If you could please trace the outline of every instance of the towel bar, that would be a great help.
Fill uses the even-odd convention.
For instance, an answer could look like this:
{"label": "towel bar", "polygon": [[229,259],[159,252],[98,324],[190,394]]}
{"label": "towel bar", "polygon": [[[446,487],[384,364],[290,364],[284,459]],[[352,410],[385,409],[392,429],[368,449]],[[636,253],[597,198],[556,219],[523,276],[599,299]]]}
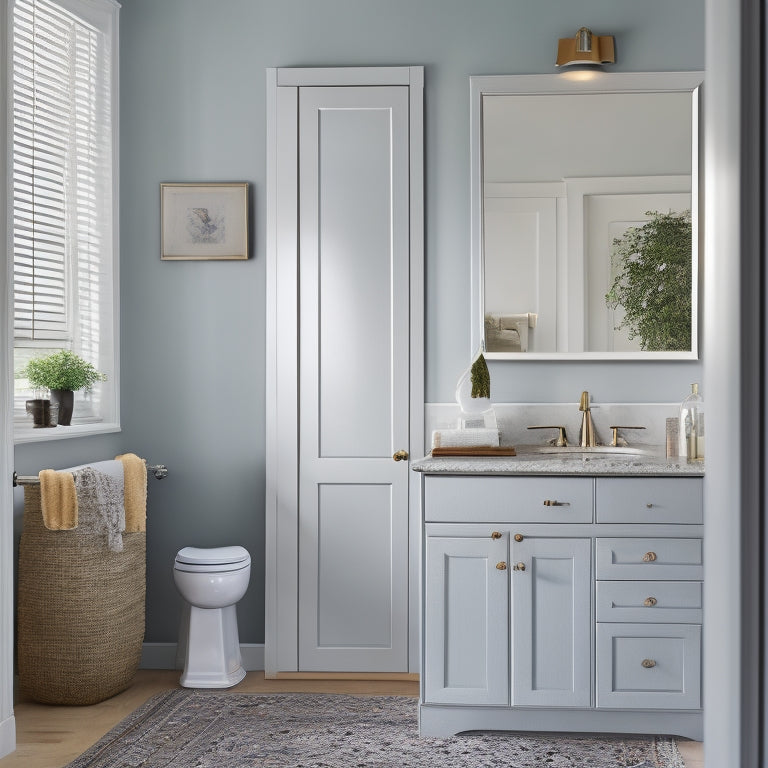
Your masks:
{"label": "towel bar", "polygon": [[[18,475],[14,470],[12,483],[14,487],[26,485],[32,485],[39,484],[39,476],[28,476]],[[158,465],[147,465],[147,470],[155,476],[159,480],[165,478],[168,474],[168,468],[164,465],[160,464]]]}

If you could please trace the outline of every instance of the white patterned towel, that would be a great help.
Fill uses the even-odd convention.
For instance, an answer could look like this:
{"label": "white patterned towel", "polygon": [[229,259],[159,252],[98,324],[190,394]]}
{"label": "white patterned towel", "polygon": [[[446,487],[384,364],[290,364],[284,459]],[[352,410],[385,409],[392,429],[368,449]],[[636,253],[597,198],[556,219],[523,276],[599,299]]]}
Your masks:
{"label": "white patterned towel", "polygon": [[74,472],[79,512],[79,527],[81,531],[87,531],[103,536],[106,547],[113,552],[123,551],[122,533],[125,528],[124,486],[122,477],[108,474],[89,467],[85,467]]}

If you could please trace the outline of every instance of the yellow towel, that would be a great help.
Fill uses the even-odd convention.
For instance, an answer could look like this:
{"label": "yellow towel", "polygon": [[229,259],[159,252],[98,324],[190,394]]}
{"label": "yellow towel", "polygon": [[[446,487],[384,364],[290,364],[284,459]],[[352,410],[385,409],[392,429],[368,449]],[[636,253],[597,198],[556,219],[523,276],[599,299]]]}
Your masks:
{"label": "yellow towel", "polygon": [[41,495],[42,516],[45,527],[51,530],[68,530],[76,528],[78,524],[78,506],[73,474],[70,472],[47,469],[39,472]]}
{"label": "yellow towel", "polygon": [[124,479],[124,490],[126,533],[142,531],[146,531],[147,470],[145,461],[134,454],[125,454],[115,457],[123,463]]}

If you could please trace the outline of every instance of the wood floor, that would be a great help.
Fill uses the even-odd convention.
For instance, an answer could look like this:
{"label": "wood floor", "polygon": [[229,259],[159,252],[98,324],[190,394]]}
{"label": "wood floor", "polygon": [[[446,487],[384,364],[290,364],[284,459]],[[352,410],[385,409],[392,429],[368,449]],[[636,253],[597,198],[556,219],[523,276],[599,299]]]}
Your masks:
{"label": "wood floor", "polygon": [[[0,760],[0,768],[62,768],[83,752],[121,720],[157,692],[178,687],[179,672],[167,670],[139,670],[133,685],[126,691],[102,703],[85,707],[50,706],[22,700],[16,702],[17,750],[12,754]],[[252,672],[232,691],[269,693],[282,692],[312,692],[345,693],[361,695],[403,695],[418,696],[418,683],[409,681],[265,680],[263,672]],[[702,745],[694,742],[679,742],[686,768],[704,768]]]}

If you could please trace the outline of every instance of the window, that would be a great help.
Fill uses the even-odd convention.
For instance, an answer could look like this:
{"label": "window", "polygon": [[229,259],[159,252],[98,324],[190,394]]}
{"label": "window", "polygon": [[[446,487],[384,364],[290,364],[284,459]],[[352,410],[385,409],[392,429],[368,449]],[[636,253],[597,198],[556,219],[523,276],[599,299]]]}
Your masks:
{"label": "window", "polygon": [[[91,393],[77,392],[73,423],[115,428],[118,420],[117,387],[117,301],[115,276],[117,260],[117,33],[118,5],[110,0],[14,0],[12,5],[11,128],[12,165],[10,198],[14,263],[14,350],[16,439],[29,429],[23,401],[33,396],[28,382],[19,375],[30,358],[63,349],[73,350],[107,375],[107,382],[95,385]],[[63,428],[49,431],[60,438]]]}

